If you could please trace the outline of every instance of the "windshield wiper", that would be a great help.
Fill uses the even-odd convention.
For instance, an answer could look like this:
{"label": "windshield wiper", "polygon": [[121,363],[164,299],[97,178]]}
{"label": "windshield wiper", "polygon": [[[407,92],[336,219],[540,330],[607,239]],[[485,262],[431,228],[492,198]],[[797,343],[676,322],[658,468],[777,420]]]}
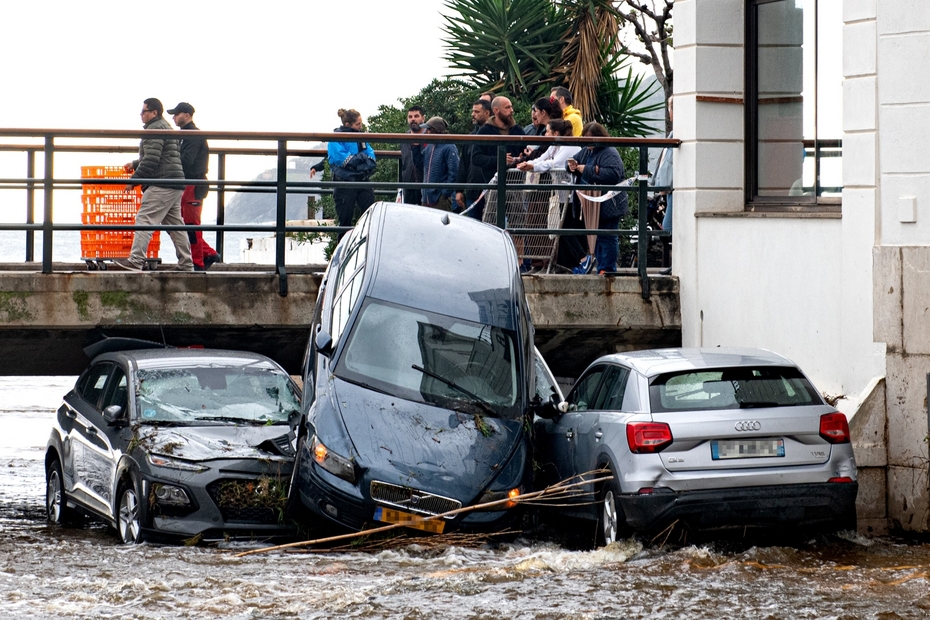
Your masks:
{"label": "windshield wiper", "polygon": [[410,367],[427,375],[436,379],[471,398],[488,413],[493,416],[497,417],[498,415],[492,408],[489,402],[468,390],[460,386],[453,381],[431,371],[414,364]]}
{"label": "windshield wiper", "polygon": [[270,422],[275,424],[280,423],[287,423],[286,421],[272,420],[273,419],[265,420],[225,416],[202,416],[195,418],[195,420],[202,421],[215,421],[240,423],[247,423],[257,425],[266,425]]}
{"label": "windshield wiper", "polygon": [[776,407],[780,406],[778,402],[756,401],[749,401],[745,402],[739,402],[739,408],[763,408]]}

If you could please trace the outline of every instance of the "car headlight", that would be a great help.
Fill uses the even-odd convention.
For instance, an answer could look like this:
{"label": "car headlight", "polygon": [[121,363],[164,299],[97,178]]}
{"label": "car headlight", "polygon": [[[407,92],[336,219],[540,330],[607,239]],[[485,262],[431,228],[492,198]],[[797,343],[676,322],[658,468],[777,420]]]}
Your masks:
{"label": "car headlight", "polygon": [[522,488],[512,488],[514,489],[495,491],[485,491],[476,504],[482,504],[504,500],[511,500],[504,503],[498,504],[494,506],[482,510],[488,510],[495,511],[512,508],[516,506],[517,502],[513,501],[522,494]]}
{"label": "car headlight", "polygon": [[208,467],[192,462],[177,459],[154,453],[147,453],[147,459],[149,463],[154,466],[192,472],[203,472],[208,470]]}
{"label": "car headlight", "polygon": [[153,494],[158,504],[181,506],[186,506],[191,504],[190,500],[184,489],[170,485],[158,483],[153,485]]}
{"label": "car headlight", "polygon": [[311,443],[311,452],[316,463],[325,470],[340,478],[354,484],[356,481],[356,474],[354,464],[351,460],[336,453],[328,449],[315,434]]}

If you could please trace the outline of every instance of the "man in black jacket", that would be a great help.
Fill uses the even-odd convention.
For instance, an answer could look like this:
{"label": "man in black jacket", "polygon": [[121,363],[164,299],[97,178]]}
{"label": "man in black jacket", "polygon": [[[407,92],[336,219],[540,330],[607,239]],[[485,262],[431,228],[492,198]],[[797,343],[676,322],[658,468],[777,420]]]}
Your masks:
{"label": "man in black jacket", "polygon": [[[405,142],[400,144],[401,156],[401,182],[423,183],[423,157],[422,152],[423,144]],[[407,110],[408,134],[420,134],[426,131],[420,127],[426,120],[424,108],[415,104]],[[421,201],[421,189],[403,189],[403,203],[420,205]]]}
{"label": "man in black jacket", "polygon": [[[512,102],[506,97],[498,96],[492,100],[491,105],[493,117],[477,131],[477,135],[490,135],[497,136],[508,135],[525,136],[523,129],[515,123]],[[489,143],[476,143],[471,150],[470,167],[477,171],[468,173],[474,177],[481,179],[476,182],[489,183],[497,171],[497,157],[498,145]],[[506,163],[508,168],[514,167],[522,152],[523,146],[518,143],[507,146]],[[482,220],[484,209],[484,198],[481,202],[467,214],[476,219]]]}
{"label": "man in black jacket", "polygon": [[[479,183],[484,182],[477,167],[472,172],[471,162],[472,144],[464,144],[461,149],[460,158],[456,181],[458,184],[465,183]],[[486,99],[482,97],[473,104],[471,115],[473,126],[472,135],[477,134],[483,125],[490,119],[491,111],[490,98]],[[480,194],[480,190],[457,190],[455,197],[454,211],[461,211],[468,207]]]}
{"label": "man in black jacket", "polygon": [[[180,156],[185,178],[203,180],[207,179],[209,148],[206,139],[197,137],[188,137],[184,136],[180,144]],[[185,224],[197,225],[201,223],[203,200],[208,192],[208,185],[191,185],[185,187],[181,200],[181,215]],[[222,262],[219,254],[203,238],[202,231],[188,231],[195,272],[204,271],[217,262]],[[195,109],[190,103],[182,102],[167,112],[173,116],[174,123],[182,130],[198,130],[192,119]]]}

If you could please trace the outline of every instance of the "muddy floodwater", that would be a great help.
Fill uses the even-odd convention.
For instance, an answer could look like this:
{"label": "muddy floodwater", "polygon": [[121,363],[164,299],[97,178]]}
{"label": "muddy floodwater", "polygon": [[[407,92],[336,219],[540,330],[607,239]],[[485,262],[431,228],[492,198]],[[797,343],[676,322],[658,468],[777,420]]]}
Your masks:
{"label": "muddy floodwater", "polygon": [[245,619],[310,618],[483,619],[731,618],[787,619],[810,618],[867,619],[930,618],[930,545],[883,539],[866,539],[851,533],[784,546],[746,545],[720,542],[661,548],[631,540],[598,551],[577,551],[537,539],[478,549],[409,547],[374,553],[276,553],[236,558],[235,553],[262,545],[238,543],[222,547],[122,546],[105,526],[90,524],[76,530],[51,527],[45,523],[43,454],[53,412],[73,378],[0,378],[0,577],[0,618],[222,618]]}

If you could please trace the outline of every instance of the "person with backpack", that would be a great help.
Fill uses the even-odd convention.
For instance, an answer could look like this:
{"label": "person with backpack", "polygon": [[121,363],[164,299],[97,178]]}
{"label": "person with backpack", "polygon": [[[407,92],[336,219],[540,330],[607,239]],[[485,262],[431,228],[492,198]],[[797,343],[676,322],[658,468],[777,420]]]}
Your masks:
{"label": "person with backpack", "polygon": [[[374,149],[364,141],[352,142],[330,142],[327,148],[328,158],[334,181],[368,181],[374,172],[376,165]],[[355,219],[369,207],[375,200],[373,189],[369,187],[356,187],[347,186],[335,188],[333,194],[338,226],[352,226]],[[360,113],[352,108],[348,110],[340,108],[337,113],[343,123],[333,131],[340,133],[360,133],[364,130]]]}

